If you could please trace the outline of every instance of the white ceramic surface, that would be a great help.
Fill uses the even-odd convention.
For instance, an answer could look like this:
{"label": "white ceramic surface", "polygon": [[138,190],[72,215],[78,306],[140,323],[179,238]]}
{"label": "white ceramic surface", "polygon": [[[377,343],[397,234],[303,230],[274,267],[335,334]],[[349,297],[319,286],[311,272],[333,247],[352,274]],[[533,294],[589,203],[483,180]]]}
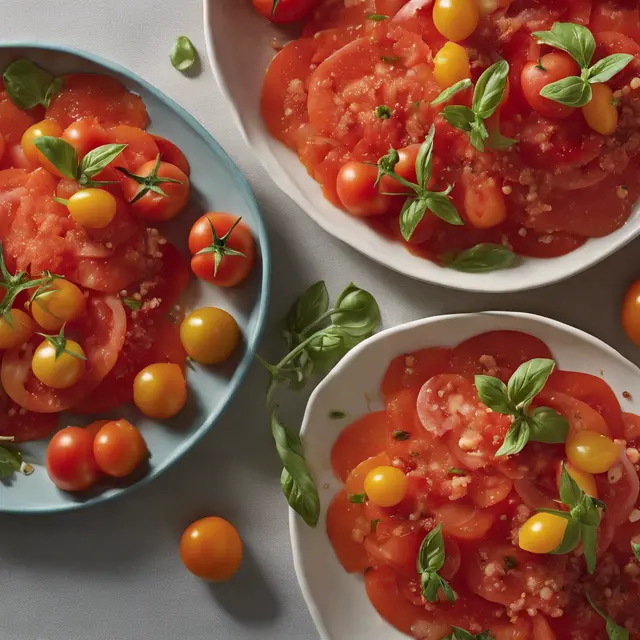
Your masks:
{"label": "white ceramic surface", "polygon": [[[432,346],[453,346],[474,335],[493,330],[514,330],[526,332],[543,340],[550,348],[559,367],[566,370],[577,370],[603,377],[616,393],[625,411],[640,412],[640,370],[608,345],[593,336],[556,321],[530,314],[503,312],[479,313],[438,316],[401,325],[378,334],[349,353],[315,390],[308,403],[301,432],[309,465],[319,488],[322,507],[318,528],[311,529],[291,510],[290,527],[295,565],[300,585],[317,627],[324,640],[400,640],[406,637],[386,623],[375,611],[366,596],[362,575],[346,574],[335,556],[325,530],[326,509],[342,484],[331,472],[330,451],[341,430],[358,417],[370,411],[383,408],[379,388],[384,373],[391,359],[401,354]],[[347,416],[341,420],[330,419],[330,411],[343,411]],[[631,392],[632,398],[622,399],[623,390]]]}
{"label": "white ceramic surface", "polygon": [[265,70],[274,54],[271,43],[274,38],[279,42],[286,42],[293,37],[293,32],[271,24],[257,13],[249,0],[204,0],[204,20],[207,49],[212,68],[222,91],[228,101],[235,120],[245,139],[275,183],[326,231],[376,261],[413,278],[453,288],[472,291],[499,292],[526,290],[546,285],[569,277],[597,263],[626,244],[640,234],[640,206],[636,206],[634,213],[622,228],[606,237],[592,240],[568,255],[553,259],[524,258],[518,268],[483,274],[467,274],[444,268],[411,254],[399,243],[389,241],[356,218],[350,216],[334,206],[323,197],[320,187],[308,174],[294,152],[270,136],[260,116],[259,101]]}

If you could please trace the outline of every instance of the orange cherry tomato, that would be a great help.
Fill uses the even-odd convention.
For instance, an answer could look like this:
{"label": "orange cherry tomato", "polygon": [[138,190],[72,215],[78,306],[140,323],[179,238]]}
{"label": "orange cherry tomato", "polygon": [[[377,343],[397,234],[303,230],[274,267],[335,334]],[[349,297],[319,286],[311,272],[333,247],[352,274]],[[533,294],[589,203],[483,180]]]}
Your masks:
{"label": "orange cherry tomato", "polygon": [[40,165],[50,173],[58,177],[64,177],[62,173],[39,151],[35,145],[35,139],[45,136],[60,137],[63,132],[62,128],[57,121],[51,119],[47,119],[33,125],[26,130],[23,135],[21,140],[21,144],[24,155],[28,161],[35,165]]}
{"label": "orange cherry tomato", "polygon": [[119,478],[131,474],[143,461],[148,455],[147,446],[139,430],[125,419],[108,422],[99,429],[93,444],[94,457],[99,468],[108,475]]}
{"label": "orange cherry tomato", "polygon": [[621,318],[623,329],[634,344],[640,347],[640,280],[637,280],[628,288],[623,301]]}

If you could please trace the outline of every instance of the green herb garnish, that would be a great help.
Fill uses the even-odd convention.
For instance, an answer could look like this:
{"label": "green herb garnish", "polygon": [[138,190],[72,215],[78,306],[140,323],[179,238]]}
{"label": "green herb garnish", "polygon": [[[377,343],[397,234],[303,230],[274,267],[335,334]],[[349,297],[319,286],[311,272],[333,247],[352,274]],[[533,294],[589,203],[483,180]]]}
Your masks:
{"label": "green herb garnish", "polygon": [[421,580],[421,592],[424,598],[430,602],[439,602],[438,590],[442,589],[448,601],[452,603],[456,601],[457,595],[447,581],[438,574],[444,564],[445,558],[444,541],[442,533],[442,525],[438,524],[425,538],[422,543],[419,552],[417,562],[417,570]]}
{"label": "green herb garnish", "polygon": [[62,78],[56,78],[27,59],[19,59],[10,64],[3,73],[4,86],[9,97],[15,105],[22,109],[30,109],[39,105],[48,108],[52,99],[62,88]]}
{"label": "green herb garnish", "polygon": [[193,66],[197,58],[197,53],[194,46],[188,37],[184,36],[179,36],[172,46],[170,53],[170,60],[174,68],[180,71],[184,71]]}

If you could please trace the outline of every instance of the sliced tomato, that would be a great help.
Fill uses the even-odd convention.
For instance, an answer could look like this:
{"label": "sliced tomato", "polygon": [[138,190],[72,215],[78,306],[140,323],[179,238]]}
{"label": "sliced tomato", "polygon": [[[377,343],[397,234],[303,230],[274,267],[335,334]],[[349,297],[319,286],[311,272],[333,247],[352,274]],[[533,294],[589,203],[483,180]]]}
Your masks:
{"label": "sliced tomato", "polygon": [[112,144],[126,144],[127,146],[113,162],[114,166],[121,166],[134,173],[142,164],[154,160],[161,154],[154,136],[148,133],[141,128],[124,124],[118,124],[106,130],[107,141]]}
{"label": "sliced tomato", "polygon": [[631,0],[597,0],[593,5],[589,27],[595,33],[606,31],[613,31],[624,34],[637,41],[640,41],[640,19],[639,10],[637,4]]}
{"label": "sliced tomato", "polygon": [[402,27],[419,33],[430,46],[434,52],[443,47],[447,40],[436,28],[432,17],[433,9],[433,0],[409,0],[395,15],[393,21],[401,25]]}
{"label": "sliced tomato", "polygon": [[496,515],[491,511],[487,509],[478,509],[473,506],[462,501],[461,500],[432,509],[438,521],[443,524],[443,532],[447,535],[451,536],[460,540],[479,540],[484,538],[493,525],[496,519]]}
{"label": "sliced tomato", "polygon": [[15,442],[20,442],[43,439],[49,437],[56,428],[58,420],[57,414],[44,414],[27,411],[8,398],[0,386],[0,436],[12,436]]}
{"label": "sliced tomato", "polygon": [[625,34],[615,31],[601,31],[594,34],[597,45],[593,60],[596,61],[608,56],[621,53],[634,55],[634,59],[629,63],[627,67],[613,77],[608,84],[615,89],[620,89],[629,84],[632,79],[637,76],[640,71],[640,41],[635,40]]}
{"label": "sliced tomato", "polygon": [[587,239],[582,236],[559,231],[547,232],[537,231],[530,228],[525,229],[525,235],[521,235],[523,227],[519,226],[508,231],[506,235],[513,250],[519,255],[540,258],[553,258],[568,254],[584,244]]}
{"label": "sliced tomato", "polygon": [[368,537],[365,541],[365,547],[369,555],[378,566],[386,564],[402,575],[412,578],[416,573],[416,563],[420,547],[425,535],[425,529],[419,524],[401,519],[389,518],[381,521],[376,527],[376,535]]}
{"label": "sliced tomato", "polygon": [[30,126],[42,119],[41,109],[34,109],[29,111],[25,111],[16,106],[9,97],[1,82],[0,84],[0,134],[8,146],[19,144],[23,134]]}
{"label": "sliced tomato", "polygon": [[345,489],[348,494],[357,494],[364,493],[364,482],[368,473],[375,468],[381,466],[387,466],[391,464],[391,460],[388,454],[384,452],[366,459],[357,465],[349,474],[345,483]]}
{"label": "sliced tomato", "polygon": [[423,384],[431,377],[446,370],[451,352],[450,348],[440,347],[432,347],[396,357],[390,363],[385,373],[380,390],[384,396],[389,396],[401,390]]}
{"label": "sliced tomato", "polygon": [[640,415],[625,412],[622,415],[624,426],[624,438],[629,441],[640,442]]}
{"label": "sliced tomato", "polygon": [[472,501],[477,507],[484,508],[492,506],[501,502],[509,496],[513,487],[513,481],[505,476],[475,473],[468,488],[468,493]]}
{"label": "sliced tomato", "polygon": [[537,395],[533,403],[539,406],[548,406],[554,409],[566,417],[569,423],[570,429],[574,431],[589,430],[611,437],[611,431],[602,415],[590,406],[584,402],[566,394],[551,390],[543,389],[543,391]]}
{"label": "sliced tomato", "polygon": [[388,434],[388,442],[387,451],[391,458],[398,457],[407,459],[414,448],[415,441],[422,438],[425,434],[424,430],[419,420],[416,409],[419,387],[405,389],[387,397],[386,403]]}
{"label": "sliced tomato", "polygon": [[28,178],[27,172],[23,169],[18,169],[12,168],[0,171],[0,240],[3,240],[8,234],[16,212],[21,202],[22,197],[27,194],[26,186]]}
{"label": "sliced tomato", "polygon": [[535,640],[556,640],[556,636],[550,626],[546,619],[542,614],[537,614],[532,620],[533,632]]}
{"label": "sliced tomato", "polygon": [[187,159],[179,147],[169,140],[163,137],[154,134],[152,136],[159,150],[161,159],[163,161],[177,166],[185,175],[190,176],[190,167]]}

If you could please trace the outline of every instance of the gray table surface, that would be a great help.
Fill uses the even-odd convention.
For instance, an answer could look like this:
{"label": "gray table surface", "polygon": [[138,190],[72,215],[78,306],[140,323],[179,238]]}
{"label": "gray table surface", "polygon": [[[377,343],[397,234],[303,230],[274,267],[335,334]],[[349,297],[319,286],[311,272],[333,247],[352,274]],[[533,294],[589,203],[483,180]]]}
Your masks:
{"label": "gray table surface", "polygon": [[[279,465],[273,450],[263,403],[264,374],[254,365],[242,389],[221,421],[188,455],[155,482],[132,495],[89,510],[48,517],[1,517],[0,522],[0,640],[245,640],[317,640],[318,636],[301,596],[293,570],[287,523],[287,507],[279,491]],[[196,116],[214,135],[247,175],[263,208],[273,253],[272,304],[261,350],[274,356],[279,348],[277,326],[294,296],[314,280],[325,279],[331,291],[336,293],[350,278],[374,293],[381,305],[385,327],[440,313],[496,309],[530,311],[564,321],[597,335],[638,363],[640,354],[626,339],[619,326],[620,299],[628,282],[639,276],[638,241],[579,277],[535,292],[506,295],[479,295],[452,291],[411,281],[372,262],[327,235],[274,186],[237,133],[205,59],[201,0],[0,0],[0,31],[3,39],[62,43],[89,50],[123,64],[152,82]],[[195,518],[216,513],[234,522],[246,544],[246,558],[239,574],[227,584],[211,586],[192,578],[181,566],[177,546],[182,529]],[[178,34],[188,34],[202,55],[203,72],[193,80],[171,69],[166,52]],[[301,418],[305,398],[300,398],[286,410],[291,422]]]}

